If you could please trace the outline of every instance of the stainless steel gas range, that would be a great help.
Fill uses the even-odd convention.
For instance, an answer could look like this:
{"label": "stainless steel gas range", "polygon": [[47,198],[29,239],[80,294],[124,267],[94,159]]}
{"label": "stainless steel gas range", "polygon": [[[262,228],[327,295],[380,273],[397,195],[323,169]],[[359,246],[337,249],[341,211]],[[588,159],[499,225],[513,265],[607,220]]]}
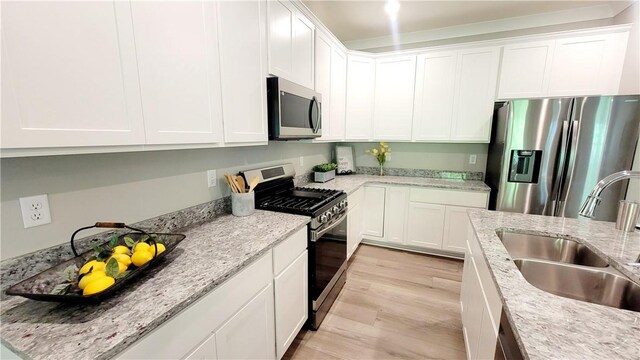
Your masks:
{"label": "stainless steel gas range", "polygon": [[255,198],[256,208],[261,209],[310,216],[312,219],[309,225],[308,243],[309,261],[309,327],[316,330],[326,315],[346,281],[347,251],[347,194],[342,191],[295,187],[294,182],[295,171],[292,164],[286,164],[242,172],[247,181],[257,177],[261,180],[255,191]]}

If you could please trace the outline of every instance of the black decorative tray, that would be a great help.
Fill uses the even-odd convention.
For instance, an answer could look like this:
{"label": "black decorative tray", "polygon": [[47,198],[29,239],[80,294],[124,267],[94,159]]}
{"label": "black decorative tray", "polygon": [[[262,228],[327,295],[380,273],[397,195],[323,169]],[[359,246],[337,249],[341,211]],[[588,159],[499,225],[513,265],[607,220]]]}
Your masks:
{"label": "black decorative tray", "polygon": [[[182,234],[158,233],[148,233],[143,230],[133,228],[123,223],[99,222],[92,226],[84,227],[74,232],[71,238],[71,248],[76,257],[50,268],[8,288],[5,294],[25,297],[33,300],[59,302],[90,303],[98,303],[114,293],[163,259],[169,253],[186,237]],[[66,280],[68,269],[77,268],[74,276],[78,276],[77,270],[98,253],[97,249],[108,249],[118,245],[126,245],[132,240],[136,242],[145,242],[151,245],[156,243],[165,245],[165,251],[159,254],[152,252],[155,256],[148,262],[138,267],[131,265],[127,270],[125,276],[117,277],[114,284],[102,291],[89,295],[83,295],[77,284]],[[100,246],[81,254],[77,253],[74,243],[75,236],[79,231],[95,228],[127,228],[134,232],[120,235],[105,243]],[[61,293],[59,286],[68,288]]]}

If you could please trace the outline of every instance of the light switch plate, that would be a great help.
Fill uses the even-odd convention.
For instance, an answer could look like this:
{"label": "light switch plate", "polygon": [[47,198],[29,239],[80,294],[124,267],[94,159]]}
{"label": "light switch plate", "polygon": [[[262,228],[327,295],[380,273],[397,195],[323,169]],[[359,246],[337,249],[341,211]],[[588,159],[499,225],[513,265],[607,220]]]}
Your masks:
{"label": "light switch plate", "polygon": [[216,170],[208,170],[207,173],[207,180],[208,186],[209,188],[218,186],[217,185],[217,175]]}
{"label": "light switch plate", "polygon": [[469,157],[469,164],[476,164],[477,160],[477,155],[475,154],[471,154]]}
{"label": "light switch plate", "polygon": [[24,228],[28,228],[47,224],[52,222],[49,207],[48,196],[44,194],[35,196],[19,198],[24,227]]}

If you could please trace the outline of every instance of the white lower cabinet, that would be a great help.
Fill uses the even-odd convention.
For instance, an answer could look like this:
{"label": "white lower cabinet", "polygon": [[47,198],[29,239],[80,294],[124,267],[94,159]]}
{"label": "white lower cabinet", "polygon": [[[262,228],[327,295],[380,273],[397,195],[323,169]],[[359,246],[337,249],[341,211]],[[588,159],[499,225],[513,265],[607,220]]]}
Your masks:
{"label": "white lower cabinet", "polygon": [[118,359],[274,359],[281,357],[307,319],[308,313],[307,230],[305,226],[212,291],[167,321],[117,356]]}
{"label": "white lower cabinet", "polygon": [[463,273],[461,297],[462,320],[464,337],[468,359],[472,360],[479,359],[494,359],[497,341],[499,322],[502,309],[502,305],[495,286],[491,277],[473,230],[469,229],[466,239],[467,248]]}
{"label": "white lower cabinet", "polygon": [[405,186],[375,185],[367,185],[364,190],[363,211],[364,215],[362,236],[367,240],[386,243],[390,246],[411,249],[417,248],[450,254],[461,256],[465,252],[467,231],[470,227],[466,211],[471,208],[477,208],[486,209],[488,202],[488,193],[484,192],[457,190],[451,190]]}
{"label": "white lower cabinet", "polygon": [[362,239],[364,208],[363,200],[364,198],[364,189],[360,188],[348,197],[348,212],[347,217],[348,221],[347,254],[347,260],[351,257],[356,250]]}
{"label": "white lower cabinet", "polygon": [[276,351],[277,359],[281,359],[287,349],[291,344],[307,319],[308,315],[308,254],[306,250],[281,273],[276,275],[274,282],[275,286],[275,305],[276,321],[275,325],[276,333]]}
{"label": "white lower cabinet", "polygon": [[406,244],[417,247],[441,249],[443,242],[443,225],[445,221],[445,206],[441,205],[415,202],[410,202],[408,207],[407,230],[407,235]]}
{"label": "white lower cabinet", "polygon": [[364,203],[365,215],[363,221],[363,235],[367,235],[369,237],[384,238],[385,197],[386,189],[384,186],[365,186],[364,191],[364,198],[363,205]]}
{"label": "white lower cabinet", "polygon": [[218,359],[216,351],[217,350],[216,345],[215,334],[213,334],[208,338],[184,359],[187,360],[213,360]]}
{"label": "white lower cabinet", "polygon": [[275,354],[274,347],[275,339],[274,328],[274,296],[272,283],[266,287],[237,313],[217,330],[215,335],[216,352],[219,359],[273,359]]}

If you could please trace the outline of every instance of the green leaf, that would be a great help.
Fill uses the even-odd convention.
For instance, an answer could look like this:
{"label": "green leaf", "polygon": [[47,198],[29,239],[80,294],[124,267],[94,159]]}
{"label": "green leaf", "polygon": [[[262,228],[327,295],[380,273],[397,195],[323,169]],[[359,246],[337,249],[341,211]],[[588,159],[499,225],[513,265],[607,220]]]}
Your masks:
{"label": "green leaf", "polygon": [[114,248],[117,245],[118,241],[118,236],[115,234],[113,234],[109,242],[109,246],[110,248]]}
{"label": "green leaf", "polygon": [[141,236],[141,238],[137,241],[140,242],[144,242],[148,240],[149,238],[149,236],[145,234],[146,235]]}
{"label": "green leaf", "polygon": [[99,254],[100,253],[104,250],[103,249],[102,247],[95,244],[92,244],[92,247],[95,252]]}
{"label": "green leaf", "polygon": [[124,239],[125,245],[131,248],[135,246],[136,242],[130,237],[129,236],[125,236]]}
{"label": "green leaf", "polygon": [[117,275],[115,278],[117,280],[127,277],[130,272],[131,271],[127,270]]}
{"label": "green leaf", "polygon": [[64,279],[68,281],[68,282],[72,282],[75,281],[76,277],[76,273],[78,272],[78,267],[77,269],[76,265],[70,265],[63,270],[64,275]]}
{"label": "green leaf", "polygon": [[97,260],[99,261],[103,261],[110,257],[112,255],[112,251],[110,250],[103,249],[96,257]]}
{"label": "green leaf", "polygon": [[52,289],[51,294],[58,295],[64,295],[67,293],[71,286],[72,285],[68,283],[65,283],[57,285]]}
{"label": "green leaf", "polygon": [[119,270],[119,265],[116,259],[112,258],[107,262],[106,267],[106,274],[109,276],[114,278],[117,277]]}
{"label": "green leaf", "polygon": [[154,233],[149,235],[153,238],[157,238],[158,236],[158,235]]}

